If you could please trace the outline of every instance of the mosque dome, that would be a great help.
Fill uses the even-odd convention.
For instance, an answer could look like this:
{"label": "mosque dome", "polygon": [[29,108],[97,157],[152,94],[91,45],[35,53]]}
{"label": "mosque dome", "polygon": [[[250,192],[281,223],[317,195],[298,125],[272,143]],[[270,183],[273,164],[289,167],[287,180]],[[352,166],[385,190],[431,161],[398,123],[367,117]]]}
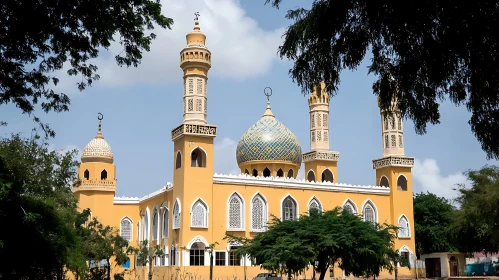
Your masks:
{"label": "mosque dome", "polygon": [[104,138],[101,131],[101,124],[99,123],[98,133],[86,146],[83,151],[81,157],[81,162],[96,162],[113,163],[114,159],[112,150],[110,146]]}
{"label": "mosque dome", "polygon": [[293,133],[280,122],[276,119],[268,105],[264,115],[253,125],[245,132],[239,141],[236,151],[236,156],[238,165],[246,162],[255,161],[284,161],[299,165],[301,164],[301,147],[299,141]]}

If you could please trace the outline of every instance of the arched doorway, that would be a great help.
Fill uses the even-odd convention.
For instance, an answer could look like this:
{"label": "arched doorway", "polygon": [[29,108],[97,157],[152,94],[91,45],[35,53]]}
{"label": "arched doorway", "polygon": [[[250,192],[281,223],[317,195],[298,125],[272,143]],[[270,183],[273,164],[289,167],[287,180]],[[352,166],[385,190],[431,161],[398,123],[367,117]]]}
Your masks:
{"label": "arched doorway", "polygon": [[451,256],[449,260],[449,270],[450,277],[452,277],[459,276],[458,265],[458,261],[456,257],[455,256]]}

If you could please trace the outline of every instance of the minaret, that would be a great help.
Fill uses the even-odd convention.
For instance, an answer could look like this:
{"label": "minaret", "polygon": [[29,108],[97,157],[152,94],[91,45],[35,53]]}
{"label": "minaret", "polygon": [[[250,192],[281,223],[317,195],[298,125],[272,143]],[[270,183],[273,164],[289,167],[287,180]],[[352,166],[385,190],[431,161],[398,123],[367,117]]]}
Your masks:
{"label": "minaret", "polygon": [[207,88],[208,72],[211,67],[211,53],[205,45],[206,40],[206,36],[201,32],[198,19],[199,14],[196,12],[195,24],[194,29],[186,35],[187,46],[180,52],[180,67],[184,73],[184,83],[183,102],[184,106],[183,115],[184,123],[201,124],[206,124],[207,110]]}
{"label": "minaret", "polygon": [[[209,210],[213,204],[213,179],[214,141],[217,129],[215,125],[207,124],[207,88],[208,72],[211,66],[211,54],[205,45],[206,37],[201,31],[198,19],[200,13],[195,13],[194,29],[186,35],[187,45],[180,53],[180,66],[184,74],[184,86],[183,99],[184,107],[182,123],[171,131],[171,135],[174,146],[172,157],[174,169],[173,175],[174,185],[171,204],[168,206],[173,215],[172,229],[169,247],[179,249],[187,244],[193,237],[191,228],[203,231],[211,231],[213,215]],[[206,218],[200,217],[196,220],[191,219],[193,207],[205,207]],[[189,258],[182,255],[177,265],[189,265]],[[208,238],[211,234],[206,233],[205,237]],[[208,239],[209,244],[215,241]]]}
{"label": "minaret", "polygon": [[[391,102],[389,110],[380,109],[382,129],[381,129],[383,148],[383,158],[373,160],[373,167],[376,171],[376,185],[383,186],[390,189],[390,216],[388,220],[377,222],[381,223],[386,222],[400,227],[398,237],[395,241],[395,249],[399,250],[408,248],[412,253],[411,260],[415,257],[414,221],[413,208],[412,175],[411,169],[414,165],[414,158],[405,156],[404,151],[403,123],[396,99]],[[410,273],[410,271],[403,271],[399,270],[399,273]],[[409,230],[404,229],[409,225]],[[378,106],[381,107],[378,100]]]}
{"label": "minaret", "polygon": [[310,114],[310,147],[311,151],[303,154],[303,161],[305,164],[305,178],[309,181],[328,181],[337,183],[337,163],[339,160],[339,152],[329,151],[329,106],[330,98],[327,92],[324,82],[321,82],[319,86],[316,86],[308,99]]}

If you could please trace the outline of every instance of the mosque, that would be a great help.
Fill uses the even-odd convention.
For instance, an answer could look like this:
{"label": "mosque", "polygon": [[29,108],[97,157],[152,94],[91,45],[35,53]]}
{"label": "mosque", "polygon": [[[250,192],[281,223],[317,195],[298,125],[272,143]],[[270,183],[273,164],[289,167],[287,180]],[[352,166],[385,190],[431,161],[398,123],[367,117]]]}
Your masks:
{"label": "mosque", "polygon": [[[211,53],[205,44],[206,40],[196,17],[194,28],[186,37],[187,45],[180,53],[180,67],[184,74],[183,108],[183,122],[170,132],[175,152],[171,155],[174,164],[173,183],[168,183],[162,188],[141,198],[116,197],[117,172],[111,147],[105,139],[99,122],[97,135],[91,140],[82,152],[78,175],[82,183],[72,189],[81,209],[90,208],[92,215],[102,223],[116,228],[122,237],[136,247],[139,241],[148,240],[151,246],[159,245],[165,252],[165,256],[155,257],[152,268],[155,279],[209,279],[210,257],[212,253],[214,279],[251,279],[264,271],[247,257],[236,254],[234,250],[240,244],[227,242],[223,238],[227,232],[237,236],[252,237],[265,230],[271,214],[286,220],[294,219],[314,208],[327,210],[340,206],[360,215],[365,221],[394,224],[400,227],[395,245],[402,256],[408,258],[414,268],[415,250],[411,169],[415,159],[404,155],[403,123],[394,109],[392,115],[380,113],[383,157],[372,161],[376,174],[372,186],[351,185],[338,182],[337,167],[340,157],[338,152],[330,151],[328,121],[330,97],[324,93],[324,84],[318,86],[308,97],[310,116],[310,150],[302,154],[302,148],[295,135],[278,120],[268,104],[259,120],[242,135],[237,146],[236,158],[241,175],[214,174],[214,142],[218,127],[207,122],[208,102],[208,72],[211,67]],[[131,274],[141,274],[140,279],[145,279],[149,266],[139,267],[132,255],[129,262],[120,267],[113,266],[113,273],[125,268]],[[341,278],[345,276],[340,268],[334,266],[326,277]],[[413,276],[414,269],[399,267],[399,277]],[[306,179],[296,178],[303,161]],[[311,269],[298,279],[311,278]],[[394,278],[389,273],[383,272],[383,278]]]}

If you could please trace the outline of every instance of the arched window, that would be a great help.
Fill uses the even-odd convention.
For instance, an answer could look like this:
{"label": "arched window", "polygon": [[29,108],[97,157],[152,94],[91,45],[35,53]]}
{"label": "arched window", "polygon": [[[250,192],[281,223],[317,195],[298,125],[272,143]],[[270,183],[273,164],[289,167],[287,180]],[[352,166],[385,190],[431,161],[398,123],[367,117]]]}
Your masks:
{"label": "arched window", "polygon": [[154,209],[152,221],[152,240],[157,240],[158,238],[158,234],[157,236],[158,230],[158,213],[157,209]]}
{"label": "arched window", "polygon": [[107,178],[107,171],[104,169],[105,170],[101,171],[101,180],[106,180]]}
{"label": "arched window", "polygon": [[123,217],[120,224],[120,235],[123,239],[128,241],[132,241],[132,227],[133,223],[132,222],[128,217]]}
{"label": "arched window", "polygon": [[179,229],[180,227],[180,206],[178,200],[176,200],[173,209],[173,229]]}
{"label": "arched window", "polygon": [[142,228],[143,236],[142,240],[150,240],[149,231],[149,220],[150,218],[149,211],[145,211],[145,215],[143,219],[143,230]]}
{"label": "arched window", "polygon": [[329,169],[325,169],[322,173],[322,182],[333,182],[333,178],[334,178],[333,174]]}
{"label": "arched window", "polygon": [[252,200],[251,211],[251,230],[254,231],[263,231],[266,229],[267,223],[267,206],[266,201],[260,194],[256,194]]}
{"label": "arched window", "polygon": [[398,237],[401,238],[406,238],[410,237],[410,229],[408,219],[404,216],[406,215],[402,215],[399,219],[398,224],[399,229],[398,230]]}
{"label": "arched window", "polygon": [[182,162],[182,156],[180,151],[178,151],[176,155],[176,159],[175,168],[177,169],[181,168]]}
{"label": "arched window", "polygon": [[248,168],[247,170],[246,168],[244,173],[248,175],[249,175],[249,173]]}
{"label": "arched window", "polygon": [[356,206],[354,204],[349,198],[344,204],[343,207],[343,209],[352,214],[356,214],[357,212]]}
{"label": "arched window", "polygon": [[84,178],[87,180],[89,180],[89,172],[90,171],[86,170],[84,172]]}
{"label": "arched window", "polygon": [[169,212],[167,208],[165,208],[163,213],[162,224],[162,236],[163,238],[167,238],[169,233],[168,231],[169,229],[169,222],[168,215],[169,217]]}
{"label": "arched window", "polygon": [[380,186],[387,187],[388,189],[389,185],[389,182],[386,176],[382,176],[380,180]]}
{"label": "arched window", "polygon": [[177,251],[175,246],[172,246],[170,252],[170,265],[174,266],[177,265],[177,261],[176,263],[177,257]]}
{"label": "arched window", "polygon": [[283,170],[281,169],[280,168],[277,172],[277,177],[284,177]]}
{"label": "arched window", "polygon": [[207,207],[205,203],[202,200],[198,199],[193,205],[191,211],[191,227],[200,227],[202,228],[207,227]]}
{"label": "arched window", "polygon": [[405,176],[401,175],[400,175],[397,180],[397,188],[398,190],[407,191],[407,180]]}
{"label": "arched window", "polygon": [[297,206],[296,202],[292,197],[288,196],[283,200],[282,205],[282,214],[283,220],[295,220],[297,217]]}
{"label": "arched window", "polygon": [[258,171],[255,169],[253,169],[252,174],[255,178],[256,177],[258,176]]}
{"label": "arched window", "polygon": [[191,247],[189,251],[190,261],[190,265],[193,266],[204,266],[205,264],[204,256],[205,246],[204,244],[200,242],[195,242]]}
{"label": "arched window", "polygon": [[308,208],[309,214],[311,210],[313,208],[320,212],[322,211],[322,207],[320,201],[315,197],[311,199],[309,203]]}
{"label": "arched window", "polygon": [[367,202],[364,207],[363,212],[363,220],[374,224],[375,222],[376,224],[376,212],[374,206],[370,203],[372,202]]}
{"label": "arched window", "polygon": [[310,170],[307,175],[307,180],[310,182],[315,182],[315,175],[313,171],[311,170]]}
{"label": "arched window", "polygon": [[294,178],[294,174],[293,169],[289,169],[288,174],[287,172],[287,177],[290,178]]}
{"label": "arched window", "polygon": [[228,228],[231,229],[243,229],[243,212],[244,206],[241,198],[238,194],[234,193],[229,199],[228,204]]}
{"label": "arched window", "polygon": [[263,177],[270,177],[271,175],[271,171],[267,168],[266,167],[263,171]]}
{"label": "arched window", "polygon": [[191,153],[191,167],[206,167],[206,155],[202,149],[198,148],[195,148]]}

